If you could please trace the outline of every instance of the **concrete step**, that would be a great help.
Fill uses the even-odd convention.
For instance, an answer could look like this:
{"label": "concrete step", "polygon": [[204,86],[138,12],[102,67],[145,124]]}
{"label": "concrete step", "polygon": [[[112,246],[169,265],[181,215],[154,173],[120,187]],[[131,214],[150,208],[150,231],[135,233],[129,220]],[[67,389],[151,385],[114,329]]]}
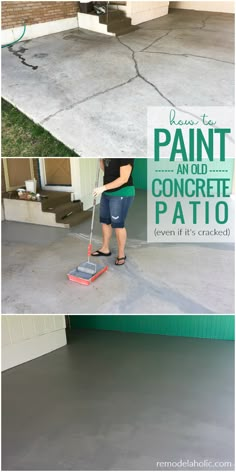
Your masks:
{"label": "concrete step", "polygon": [[53,192],[52,194],[48,194],[49,198],[42,202],[42,210],[44,214],[51,213],[54,217],[57,224],[64,227],[69,228],[78,225],[83,221],[91,216],[91,212],[87,211],[83,212],[83,203],[80,201],[75,202],[71,202],[71,198],[70,193],[62,192]]}
{"label": "concrete step", "polygon": [[91,218],[92,214],[91,211],[84,211],[82,212],[76,212],[69,216],[63,219],[61,218],[56,220],[59,225],[63,224],[65,228],[68,228],[73,227],[78,225],[84,221],[89,218]]}
{"label": "concrete step", "polygon": [[118,30],[115,32],[114,31],[115,36],[120,36],[131,33],[132,32],[138,29],[136,28],[138,27],[132,26],[130,28],[126,27],[128,28],[120,28],[120,30],[116,29]]}
{"label": "concrete step", "polygon": [[119,35],[126,34],[135,30],[139,28],[136,26],[132,26],[131,22],[131,18],[127,17],[124,11],[117,10],[113,12],[108,13],[110,14],[108,15],[101,15],[99,18],[100,23],[107,25],[107,31],[116,35]]}
{"label": "concrete step", "polygon": [[126,6],[127,4],[127,2],[125,1],[110,1],[109,4],[109,8],[114,7]]}
{"label": "concrete step", "polygon": [[[91,211],[83,211],[83,206],[82,202],[72,202],[60,203],[62,195],[60,196],[58,191],[55,198],[49,198],[49,203],[56,202],[60,204],[50,210],[50,207],[42,210],[42,201],[33,201],[21,200],[18,198],[9,198],[8,194],[5,196],[8,198],[3,198],[3,202],[5,219],[9,221],[15,221],[34,224],[58,227],[67,228],[78,225],[86,219],[91,218],[92,214]],[[70,197],[70,193],[63,196],[66,198]]]}
{"label": "concrete step", "polygon": [[121,10],[115,10],[102,15],[97,15],[93,12],[88,14],[80,13],[78,14],[79,22],[79,27],[100,33],[114,36],[119,35],[127,34],[137,29],[139,27],[131,25],[131,19],[126,16],[126,12]]}
{"label": "concrete step", "polygon": [[114,36],[114,34],[109,32],[108,33],[107,26],[108,25],[100,23],[99,17],[98,15],[83,13],[78,12],[78,20],[79,28],[107,35]]}
{"label": "concrete step", "polygon": [[4,198],[3,201],[5,217],[6,221],[14,221],[42,225],[58,227],[65,227],[64,223],[58,224],[56,221],[54,213],[42,212],[41,202],[33,201],[27,201],[25,200]]}
{"label": "concrete step", "polygon": [[111,23],[108,19],[107,28],[108,26],[108,31],[114,30],[118,27],[116,26],[125,27],[130,27],[131,25],[131,19],[126,17],[124,17],[124,18],[116,20],[113,20]]}
{"label": "concrete step", "polygon": [[124,35],[122,34],[127,34],[134,31],[138,29],[138,27],[136,26],[132,26],[131,24],[131,20],[127,18],[126,17],[126,21],[116,22],[108,25],[108,32],[115,34],[117,36]]}
{"label": "concrete step", "polygon": [[76,212],[82,212],[83,210],[83,205],[81,201],[77,202],[70,202],[57,205],[53,207],[50,207],[45,210],[43,210],[44,212],[53,213],[55,214],[57,219],[59,219],[71,212],[75,213]]}
{"label": "concrete step", "polygon": [[99,21],[101,24],[105,24],[107,25],[117,21],[121,21],[127,18],[124,11],[116,10],[99,16],[98,15]]}
{"label": "concrete step", "polygon": [[42,211],[47,211],[48,208],[54,208],[59,205],[62,204],[71,202],[71,193],[69,192],[64,192],[50,191],[42,190],[44,191],[40,191],[40,195],[46,196],[49,198],[42,198],[41,201]]}

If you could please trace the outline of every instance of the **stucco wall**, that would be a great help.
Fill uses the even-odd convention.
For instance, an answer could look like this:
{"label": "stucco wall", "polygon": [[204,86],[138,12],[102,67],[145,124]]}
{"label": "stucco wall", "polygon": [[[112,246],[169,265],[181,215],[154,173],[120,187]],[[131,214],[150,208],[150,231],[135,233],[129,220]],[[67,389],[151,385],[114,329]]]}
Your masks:
{"label": "stucco wall", "polygon": [[170,2],[170,8],[190,9],[191,10],[210,11],[215,12],[234,13],[234,2],[232,1],[174,1]]}
{"label": "stucco wall", "polygon": [[128,18],[129,16],[132,20],[132,24],[134,25],[142,23],[168,14],[169,2],[167,1],[143,1],[139,2],[135,1],[129,1],[128,0],[126,10]]}

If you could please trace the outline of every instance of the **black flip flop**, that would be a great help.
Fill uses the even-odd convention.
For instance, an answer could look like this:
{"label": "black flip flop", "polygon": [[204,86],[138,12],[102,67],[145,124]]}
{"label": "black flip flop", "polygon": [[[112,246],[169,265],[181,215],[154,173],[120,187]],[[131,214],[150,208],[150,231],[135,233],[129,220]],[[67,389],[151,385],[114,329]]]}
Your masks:
{"label": "black flip flop", "polygon": [[[111,252],[107,253],[103,253],[102,251],[97,250],[95,251],[91,254],[93,257],[98,257],[103,256],[107,257],[111,255]],[[95,254],[96,253],[98,254]]]}
{"label": "black flip flop", "polygon": [[[117,256],[115,264],[117,266],[121,266],[125,264],[126,256],[119,258]],[[122,261],[123,260],[125,261],[121,264],[117,263],[117,261]]]}

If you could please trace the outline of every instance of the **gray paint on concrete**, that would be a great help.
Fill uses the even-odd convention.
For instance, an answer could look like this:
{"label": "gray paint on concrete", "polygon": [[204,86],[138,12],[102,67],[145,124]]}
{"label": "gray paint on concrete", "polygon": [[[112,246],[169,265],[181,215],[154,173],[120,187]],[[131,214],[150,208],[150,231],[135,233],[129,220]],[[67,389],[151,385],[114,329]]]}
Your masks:
{"label": "gray paint on concrete", "polygon": [[36,244],[42,247],[43,246],[47,245],[63,238],[67,235],[68,231],[66,229],[54,227],[47,227],[39,225],[31,224],[25,224],[14,222],[5,221],[2,225],[2,238],[6,243],[16,243],[16,242],[27,245],[28,244]]}
{"label": "gray paint on concrete", "polygon": [[[109,37],[79,29],[47,36],[24,42],[14,46],[11,51],[3,49],[2,86],[2,95],[35,121],[41,124],[60,140],[83,156],[88,157],[96,156],[107,157],[131,156],[135,157],[146,156],[146,119],[148,106],[168,106],[172,104],[179,106],[222,106],[233,105],[234,101],[233,77],[234,73],[234,16],[229,14],[171,10],[167,16],[141,24],[137,30],[117,38]],[[33,66],[39,66],[36,70],[24,66],[17,56],[17,51],[23,51],[24,59]]]}
{"label": "gray paint on concrete", "polygon": [[[229,341],[205,340],[162,336],[113,332],[80,331],[74,335],[69,345],[54,352],[3,373],[2,380],[2,470],[156,470],[156,461],[203,460],[232,462],[232,467],[225,467],[225,471],[234,468],[234,343]],[[210,470],[203,466],[199,470]]]}
{"label": "gray paint on concrete", "polygon": [[[116,242],[114,236],[111,243],[112,257],[101,259],[110,268],[88,288],[68,281],[66,274],[86,259],[90,224],[89,220],[70,230],[44,227],[41,226],[9,222],[3,222],[2,243],[2,313],[70,313],[90,314],[105,313],[129,314],[139,313],[168,314],[213,313],[230,314],[234,312],[234,249],[232,244],[146,244],[146,201],[145,192],[137,191],[137,195],[131,208],[127,220],[128,240],[126,252],[127,260],[124,266],[117,268],[114,264],[116,253]],[[101,232],[97,210],[96,215],[93,248],[99,248],[101,241]]]}

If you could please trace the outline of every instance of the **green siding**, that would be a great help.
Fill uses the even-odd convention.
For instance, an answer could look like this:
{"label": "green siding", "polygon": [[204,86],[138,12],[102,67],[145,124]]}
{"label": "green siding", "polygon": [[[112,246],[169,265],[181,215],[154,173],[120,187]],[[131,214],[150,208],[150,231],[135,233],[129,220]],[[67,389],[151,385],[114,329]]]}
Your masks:
{"label": "green siding", "polygon": [[136,158],[135,161],[135,163],[133,173],[134,184],[136,189],[141,189],[146,190],[147,188],[147,160],[146,158],[142,158],[140,159]]}
{"label": "green siding", "polygon": [[232,340],[234,339],[234,316],[228,315],[217,316],[213,315],[173,315],[153,316],[143,315],[139,316],[133,315],[107,315],[85,316],[79,316],[75,315],[70,317],[72,328],[80,328],[118,331],[155,334],[178,336],[205,338]]}

